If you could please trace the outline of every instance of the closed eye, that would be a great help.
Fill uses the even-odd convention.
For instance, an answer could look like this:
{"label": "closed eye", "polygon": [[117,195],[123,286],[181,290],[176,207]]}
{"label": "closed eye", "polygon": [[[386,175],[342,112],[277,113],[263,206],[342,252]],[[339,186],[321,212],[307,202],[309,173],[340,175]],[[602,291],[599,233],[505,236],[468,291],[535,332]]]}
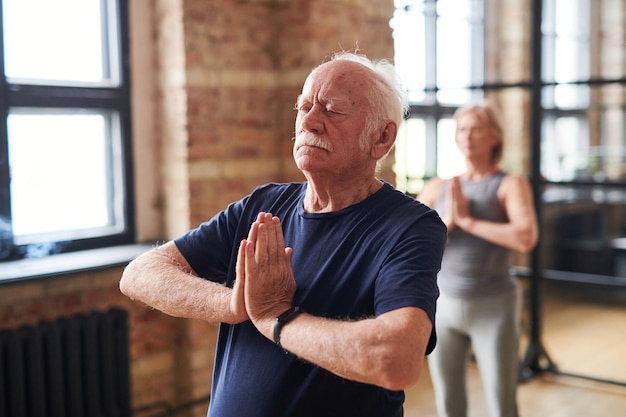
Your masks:
{"label": "closed eye", "polygon": [[311,106],[307,104],[302,104],[297,107],[297,111],[307,113],[311,108]]}
{"label": "closed eye", "polygon": [[299,111],[305,112],[309,111],[311,107],[310,103],[304,100],[302,96],[303,95],[299,95],[294,106],[294,110]]}
{"label": "closed eye", "polygon": [[325,110],[326,113],[329,113],[335,115],[344,115],[348,113],[342,108],[336,105],[328,104],[330,105],[326,105]]}

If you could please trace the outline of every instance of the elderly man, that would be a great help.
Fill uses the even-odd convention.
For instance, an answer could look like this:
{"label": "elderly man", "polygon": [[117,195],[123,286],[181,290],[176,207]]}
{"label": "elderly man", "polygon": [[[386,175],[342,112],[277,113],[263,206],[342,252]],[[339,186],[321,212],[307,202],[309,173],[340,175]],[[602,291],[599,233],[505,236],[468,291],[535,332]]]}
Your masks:
{"label": "elderly man", "polygon": [[341,416],[403,416],[404,388],[416,383],[421,373],[425,355],[435,347],[434,319],[438,289],[436,281],[446,240],[446,227],[435,212],[375,177],[378,162],[390,152],[406,108],[404,93],[392,65],[384,61],[373,62],[362,55],[345,52],[312,70],[298,99],[293,154],[297,166],[305,174],[307,182],[264,185],[188,233],[138,257],[125,270],[119,285],[123,293],[173,316],[201,319],[220,323],[209,415],[217,417]]}

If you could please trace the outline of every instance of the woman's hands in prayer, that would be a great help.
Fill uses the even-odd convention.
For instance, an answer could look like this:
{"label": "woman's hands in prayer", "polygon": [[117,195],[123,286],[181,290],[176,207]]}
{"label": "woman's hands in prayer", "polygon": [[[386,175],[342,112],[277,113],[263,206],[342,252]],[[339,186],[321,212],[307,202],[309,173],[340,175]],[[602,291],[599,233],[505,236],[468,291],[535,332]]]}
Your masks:
{"label": "woman's hands in prayer", "polygon": [[448,194],[446,202],[446,217],[445,222],[450,232],[456,226],[466,230],[474,219],[470,216],[469,203],[462,189],[461,182],[459,177],[453,177],[450,182],[447,192]]}

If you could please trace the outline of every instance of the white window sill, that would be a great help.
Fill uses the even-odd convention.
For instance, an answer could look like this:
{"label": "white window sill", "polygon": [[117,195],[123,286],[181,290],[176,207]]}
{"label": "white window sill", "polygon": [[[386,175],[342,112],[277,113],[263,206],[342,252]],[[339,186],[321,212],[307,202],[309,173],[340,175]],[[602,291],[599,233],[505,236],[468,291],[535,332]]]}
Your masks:
{"label": "white window sill", "polygon": [[6,283],[68,274],[113,267],[124,266],[140,254],[154,247],[154,244],[133,244],[127,245],[96,249],[60,254],[34,259],[25,259],[0,263],[0,285]]}

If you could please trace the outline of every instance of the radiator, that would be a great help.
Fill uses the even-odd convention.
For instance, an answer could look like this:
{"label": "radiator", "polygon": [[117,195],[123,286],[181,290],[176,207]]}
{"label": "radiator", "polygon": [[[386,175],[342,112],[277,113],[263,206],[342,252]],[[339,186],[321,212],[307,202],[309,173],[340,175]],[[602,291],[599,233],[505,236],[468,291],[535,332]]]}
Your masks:
{"label": "radiator", "polygon": [[117,309],[111,309],[105,312],[93,312],[89,314],[60,319],[54,322],[44,322],[35,326],[25,326],[16,330],[0,331],[0,417],[130,417],[130,379],[129,372],[127,311]]}

